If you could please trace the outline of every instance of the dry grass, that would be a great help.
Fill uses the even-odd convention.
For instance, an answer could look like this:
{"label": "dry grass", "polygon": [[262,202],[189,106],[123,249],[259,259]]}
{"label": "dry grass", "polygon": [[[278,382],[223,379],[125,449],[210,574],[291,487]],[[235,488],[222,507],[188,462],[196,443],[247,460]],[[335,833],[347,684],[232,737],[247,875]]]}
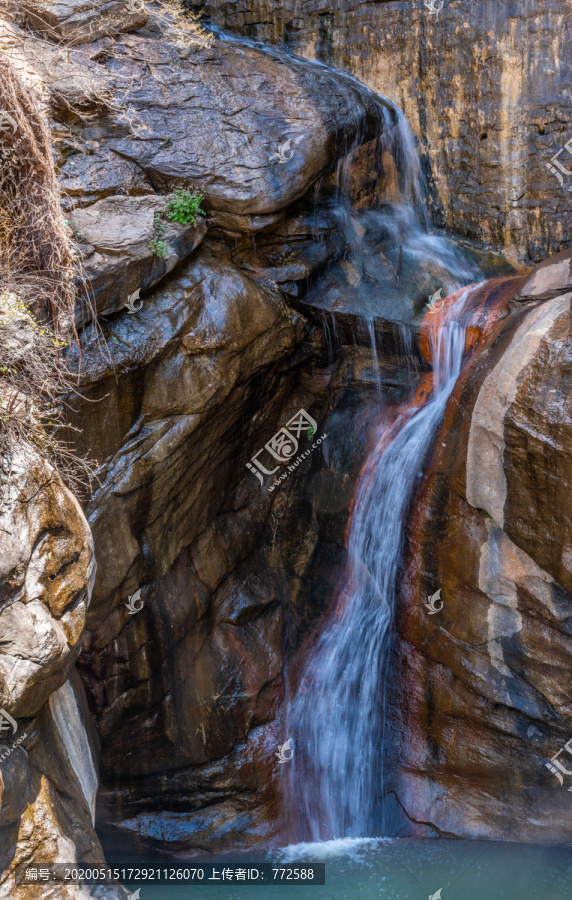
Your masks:
{"label": "dry grass", "polygon": [[[6,471],[15,446],[24,443],[35,448],[54,465],[71,488],[82,493],[94,469],[70,450],[70,436],[62,398],[74,391],[72,377],[65,371],[62,350],[70,340],[80,344],[74,323],[74,311],[79,292],[89,305],[89,296],[71,236],[64,223],[52,150],[52,138],[48,120],[49,106],[68,122],[99,115],[103,107],[135,131],[139,128],[123,101],[118,73],[114,96],[97,63],[90,56],[90,45],[75,47],[73,41],[56,43],[4,21],[0,51],[0,339],[0,466]],[[213,39],[201,26],[197,16],[185,12],[179,0],[158,0],[147,5],[155,24],[169,36],[169,42],[209,46]],[[114,39],[106,47],[105,56],[114,56]],[[0,0],[0,17],[7,4]],[[95,310],[87,317],[96,322]]]}
{"label": "dry grass", "polygon": [[63,397],[70,389],[70,378],[65,371],[61,359],[61,351],[65,345],[47,325],[39,323],[17,292],[0,292],[0,440],[0,464],[5,472],[9,471],[11,458],[16,447],[26,445],[35,449],[55,467],[67,484],[77,492],[82,492],[89,480],[92,468],[67,448],[67,441],[57,436],[61,429],[69,430],[66,420]]}
{"label": "dry grass", "polygon": [[34,93],[25,85],[6,56],[0,54],[0,109],[6,117],[0,122],[2,145],[0,164],[0,284],[3,289],[25,291],[25,298],[43,320],[49,312],[52,328],[59,339],[67,340],[74,333],[73,318],[77,264],[72,242],[66,231],[60,205],[60,196],[53,163],[50,131],[44,114]]}
{"label": "dry grass", "polygon": [[0,53],[0,135],[2,142],[0,165],[0,454],[3,469],[8,469],[15,447],[26,444],[35,448],[54,465],[70,486],[76,489],[88,481],[88,466],[68,450],[67,441],[56,437],[58,428],[65,424],[65,409],[61,397],[71,390],[71,378],[66,375],[61,352],[68,340],[77,340],[74,318],[78,264],[60,207],[60,196],[53,163],[50,132],[45,114],[35,93],[26,86],[6,56]]}

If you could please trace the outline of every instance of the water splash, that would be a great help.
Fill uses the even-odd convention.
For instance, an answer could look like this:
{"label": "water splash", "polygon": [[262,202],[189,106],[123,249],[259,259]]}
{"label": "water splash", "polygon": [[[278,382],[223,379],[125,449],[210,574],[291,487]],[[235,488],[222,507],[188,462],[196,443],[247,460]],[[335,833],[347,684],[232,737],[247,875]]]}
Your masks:
{"label": "water splash", "polygon": [[296,753],[287,775],[286,794],[294,804],[293,816],[297,835],[304,840],[324,840],[387,834],[383,797],[386,765],[385,726],[386,672],[398,585],[397,580],[408,508],[447,402],[461,369],[465,343],[463,312],[471,288],[461,293],[438,327],[428,329],[433,363],[433,391],[428,401],[407,407],[395,424],[379,428],[376,445],[365,465],[356,490],[348,544],[349,563],[346,575],[304,670],[288,711],[288,733],[294,734]]}

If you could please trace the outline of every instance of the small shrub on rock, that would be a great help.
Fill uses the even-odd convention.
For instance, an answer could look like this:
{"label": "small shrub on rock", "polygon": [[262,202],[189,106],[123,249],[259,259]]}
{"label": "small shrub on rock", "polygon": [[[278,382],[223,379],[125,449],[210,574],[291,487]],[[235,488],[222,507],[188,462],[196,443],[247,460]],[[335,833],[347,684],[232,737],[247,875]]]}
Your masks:
{"label": "small shrub on rock", "polygon": [[197,193],[193,193],[186,189],[178,187],[168,201],[167,206],[167,216],[169,221],[178,223],[182,225],[187,225],[195,222],[197,215],[205,215],[201,207],[202,196]]}

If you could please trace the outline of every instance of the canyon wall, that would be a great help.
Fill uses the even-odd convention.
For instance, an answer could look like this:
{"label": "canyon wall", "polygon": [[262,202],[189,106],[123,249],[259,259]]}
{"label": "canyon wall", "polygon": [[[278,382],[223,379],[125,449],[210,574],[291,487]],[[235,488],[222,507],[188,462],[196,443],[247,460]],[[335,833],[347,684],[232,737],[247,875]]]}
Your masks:
{"label": "canyon wall", "polygon": [[[571,263],[569,250],[543,263],[526,279],[484,286],[475,291],[475,302],[496,309],[496,321],[482,347],[463,372],[450,399],[426,478],[416,500],[411,525],[402,603],[398,618],[399,660],[394,713],[401,723],[394,738],[400,749],[397,795],[412,824],[444,834],[568,845],[572,836],[566,787],[572,786],[569,752],[564,748],[571,736],[570,680],[572,595],[571,413]],[[432,611],[427,601],[440,588],[439,612]]]}
{"label": "canyon wall", "polygon": [[[307,425],[297,435],[304,462],[274,494],[245,465],[302,409],[316,426],[331,412],[333,433],[342,441],[361,412],[348,396],[350,427],[335,412],[335,391],[373,379],[362,340],[336,369],[316,313],[289,304],[341,249],[335,209],[315,211],[319,184],[330,197],[336,191],[332,172],[352,147],[370,142],[398,121],[392,105],[347,77],[275,50],[266,51],[237,42],[193,40],[158,8],[138,32],[125,6],[107,25],[123,36],[113,46],[92,9],[78,5],[73,25],[82,40],[60,55],[57,40],[72,25],[55,6],[46,25],[31,14],[3,24],[3,40],[19,73],[50,109],[55,163],[63,194],[63,211],[92,299],[75,310],[80,342],[71,341],[65,359],[79,379],[79,392],[67,398],[76,451],[97,463],[93,497],[84,500],[98,565],[78,663],[100,744],[97,826],[108,846],[173,853],[269,843],[276,835],[277,747],[281,725],[277,715],[284,692],[284,646],[296,642],[328,602],[329,574],[338,563],[349,499],[350,471],[365,449],[363,416],[354,429],[361,435],[354,451],[336,452],[340,473],[327,472],[328,447],[313,448]],[[200,191],[205,214],[190,223],[157,224],[175,187]],[[278,152],[288,135],[293,146],[283,162]],[[343,486],[335,501],[329,496],[335,481]],[[300,589],[305,575],[315,587]]]}
{"label": "canyon wall", "polygon": [[533,263],[567,246],[572,220],[569,195],[572,158],[564,146],[570,139],[572,80],[572,9],[569,0],[446,0],[439,14],[432,14],[421,0],[343,1],[332,4],[318,0],[191,0],[189,6],[223,29],[269,43],[348,72],[402,108],[419,142],[431,193],[433,224],[505,252],[510,258]]}
{"label": "canyon wall", "polygon": [[[428,363],[417,346],[424,282],[407,302],[397,296],[371,324],[379,352],[373,361],[368,330],[348,301],[359,278],[359,255],[332,265],[320,296],[304,293],[345,248],[330,200],[337,190],[332,174],[356,144],[363,148],[352,189],[361,204],[381,186],[389,190],[400,160],[384,160],[380,173],[373,140],[397,126],[391,105],[343,74],[246,41],[191,41],[149,3],[150,19],[133,21],[127,2],[102,31],[96,4],[79,4],[72,24],[59,8],[47,24],[28,18],[49,40],[23,30],[24,12],[2,28],[16,67],[49,108],[64,214],[91,289],[92,303],[76,310],[80,344],[70,343],[67,362],[80,377],[80,393],[69,397],[70,425],[81,429],[76,448],[98,462],[93,497],[83,499],[87,521],[59,483],[69,509],[40,579],[31,533],[23,561],[7,550],[3,589],[13,577],[64,589],[43,615],[45,644],[12,622],[23,601],[9,592],[2,596],[0,664],[23,666],[19,694],[0,668],[2,703],[20,727],[39,729],[37,743],[11,755],[0,810],[7,871],[12,877],[22,828],[40,830],[38,801],[51,791],[52,810],[78,838],[73,849],[51,833],[53,856],[101,852],[92,829],[93,767],[99,766],[101,782],[95,811],[98,830],[107,845],[171,853],[266,845],[279,838],[277,746],[282,743],[285,670],[325,611],[343,567],[345,530],[355,479],[369,447],[376,389],[394,406]],[[568,269],[535,270],[524,294],[524,278],[486,288],[492,298],[502,293],[498,319],[450,402],[438,451],[412,523],[398,661],[409,707],[397,683],[393,722],[405,773],[395,790],[410,820],[455,835],[505,836],[512,802],[541,806],[542,827],[522,827],[521,839],[558,841],[559,818],[552,826],[539,749],[523,776],[513,777],[531,742],[552,756],[565,738],[569,548],[567,507],[543,502],[545,487],[568,475],[566,304]],[[434,221],[521,258],[542,256],[565,239],[567,195],[544,166],[561,130],[541,91],[565,94],[567,69],[559,48],[570,25],[507,5],[472,4],[470,15],[452,2],[437,17],[391,1],[332,10],[305,4],[303,14],[249,12],[242,3],[205,9],[232,27],[350,70],[405,108],[426,151]],[[317,435],[297,434],[304,461],[273,494],[245,466],[302,408],[317,422]],[[176,186],[201,191],[206,216],[156,229],[168,195]],[[420,602],[442,584],[450,640],[433,617],[434,640],[429,647]],[[87,734],[76,767],[62,720],[74,713]],[[499,400],[489,375],[507,352],[508,381]],[[529,377],[537,384],[539,417],[531,418],[523,391]],[[522,75],[524,49],[528,67],[559,70],[545,82]],[[71,26],[81,41],[62,54],[57,40]],[[456,785],[467,782],[473,799],[465,810]],[[90,608],[91,541],[98,565]],[[73,553],[61,536],[74,520]],[[545,363],[555,380],[553,388],[540,374]],[[561,647],[553,663],[546,643]],[[351,220],[356,244],[364,229]],[[433,784],[446,797],[438,809]]]}

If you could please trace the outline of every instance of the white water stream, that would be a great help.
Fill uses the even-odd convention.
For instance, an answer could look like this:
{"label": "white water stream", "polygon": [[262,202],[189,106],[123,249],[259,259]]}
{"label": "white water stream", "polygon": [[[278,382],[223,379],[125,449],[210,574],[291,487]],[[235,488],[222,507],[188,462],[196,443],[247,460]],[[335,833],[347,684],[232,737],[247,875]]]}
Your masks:
{"label": "white water stream", "polygon": [[411,410],[396,433],[381,428],[376,446],[365,465],[357,487],[349,538],[349,566],[288,709],[288,733],[294,736],[295,753],[286,773],[287,794],[294,805],[295,828],[301,840],[319,840],[387,834],[383,811],[385,751],[384,716],[387,662],[398,586],[397,578],[409,505],[448,398],[460,373],[465,343],[463,312],[468,289],[450,309],[442,327],[430,329],[431,353],[434,364],[434,391],[427,403]]}

